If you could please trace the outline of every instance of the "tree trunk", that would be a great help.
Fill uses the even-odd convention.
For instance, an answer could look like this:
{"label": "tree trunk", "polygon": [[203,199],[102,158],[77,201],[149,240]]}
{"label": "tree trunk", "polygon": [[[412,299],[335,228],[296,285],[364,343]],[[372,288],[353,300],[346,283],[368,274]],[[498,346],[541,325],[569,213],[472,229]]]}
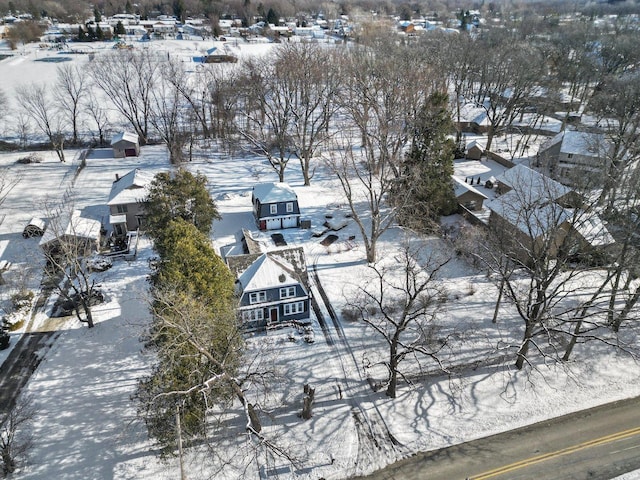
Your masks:
{"label": "tree trunk", "polygon": [[577,322],[573,334],[562,358],[562,361],[568,361],[573,350],[577,342],[578,335],[579,335],[582,323],[582,320]]}
{"label": "tree trunk", "polygon": [[492,320],[492,323],[497,323],[497,319],[499,308],[501,303],[501,299],[502,299],[505,282],[504,276],[501,280],[501,284],[500,284],[498,297],[496,303]]}
{"label": "tree trunk", "polygon": [[534,323],[528,322],[526,327],[522,345],[521,346],[517,353],[517,359],[515,365],[518,370],[522,369],[527,356],[530,344],[531,338],[533,333]]}
{"label": "tree trunk", "polygon": [[390,347],[389,370],[389,379],[387,388],[386,392],[386,396],[392,398],[396,398],[397,382],[398,367],[397,350],[397,343],[398,339],[394,338],[391,343]]}

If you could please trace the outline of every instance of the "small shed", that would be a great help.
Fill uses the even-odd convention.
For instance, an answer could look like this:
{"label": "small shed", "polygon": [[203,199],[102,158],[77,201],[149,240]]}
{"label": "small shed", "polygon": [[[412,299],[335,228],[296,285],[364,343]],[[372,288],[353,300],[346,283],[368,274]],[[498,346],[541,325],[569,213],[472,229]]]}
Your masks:
{"label": "small shed", "polygon": [[478,211],[482,210],[484,201],[488,199],[486,195],[464,181],[454,176],[453,177],[454,193],[456,197],[458,204],[468,210],[473,211]]}
{"label": "small shed", "polygon": [[466,150],[465,159],[480,160],[484,152],[484,148],[475,140],[471,142],[466,146]]}
{"label": "small shed", "polygon": [[129,132],[120,132],[112,138],[111,143],[114,158],[121,158],[133,156],[139,156],[140,152],[140,148],[138,136],[137,134]]}

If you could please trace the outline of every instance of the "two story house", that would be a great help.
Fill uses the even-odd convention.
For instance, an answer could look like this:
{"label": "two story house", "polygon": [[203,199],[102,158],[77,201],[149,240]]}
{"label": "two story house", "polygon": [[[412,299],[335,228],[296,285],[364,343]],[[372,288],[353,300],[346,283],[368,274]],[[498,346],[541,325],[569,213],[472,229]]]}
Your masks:
{"label": "two story house", "polygon": [[253,211],[259,230],[270,230],[299,227],[300,223],[300,213],[297,196],[294,190],[287,183],[277,183],[270,182],[257,184],[253,187],[252,198]]}
{"label": "two story house", "polygon": [[[246,255],[227,260],[231,269],[237,273],[236,287],[239,300],[238,312],[245,328],[263,328],[267,326],[287,323],[293,321],[304,321],[310,319],[310,296],[304,281],[306,274],[306,265],[302,249],[298,248],[264,253],[257,255]],[[249,266],[244,267],[242,263]]]}
{"label": "two story house", "polygon": [[116,175],[116,179],[113,183],[107,204],[109,207],[109,222],[116,237],[124,236],[129,231],[135,231],[142,225],[144,212],[141,202],[147,197],[147,188],[151,183],[153,179],[153,175],[139,169],[135,169],[122,176]]}

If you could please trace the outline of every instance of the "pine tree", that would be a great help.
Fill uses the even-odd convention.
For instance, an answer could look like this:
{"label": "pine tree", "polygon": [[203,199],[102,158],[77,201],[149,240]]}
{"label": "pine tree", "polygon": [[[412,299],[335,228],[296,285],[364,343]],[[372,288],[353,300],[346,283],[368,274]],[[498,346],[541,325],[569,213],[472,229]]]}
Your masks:
{"label": "pine tree", "polygon": [[455,143],[448,137],[453,128],[451,116],[448,110],[448,98],[446,94],[435,92],[427,99],[415,121],[412,145],[403,162],[402,173],[394,192],[395,203],[399,206],[399,220],[401,224],[423,231],[435,231],[439,216],[454,213],[457,207],[452,182]]}

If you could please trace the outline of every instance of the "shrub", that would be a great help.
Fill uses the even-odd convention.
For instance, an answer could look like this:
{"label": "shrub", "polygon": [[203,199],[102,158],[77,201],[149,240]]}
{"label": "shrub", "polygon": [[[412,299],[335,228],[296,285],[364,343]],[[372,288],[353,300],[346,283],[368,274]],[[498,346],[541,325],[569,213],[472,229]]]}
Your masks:
{"label": "shrub", "polygon": [[11,302],[13,307],[16,311],[29,308],[34,297],[34,292],[30,290],[23,290],[11,296]]}
{"label": "shrub", "polygon": [[358,320],[360,316],[359,312],[356,308],[350,307],[346,307],[342,309],[341,314],[342,318],[348,321],[354,322]]}
{"label": "shrub", "polygon": [[19,158],[16,162],[16,163],[23,164],[42,163],[42,158],[38,155],[34,153],[32,153],[28,155],[29,156]]}

